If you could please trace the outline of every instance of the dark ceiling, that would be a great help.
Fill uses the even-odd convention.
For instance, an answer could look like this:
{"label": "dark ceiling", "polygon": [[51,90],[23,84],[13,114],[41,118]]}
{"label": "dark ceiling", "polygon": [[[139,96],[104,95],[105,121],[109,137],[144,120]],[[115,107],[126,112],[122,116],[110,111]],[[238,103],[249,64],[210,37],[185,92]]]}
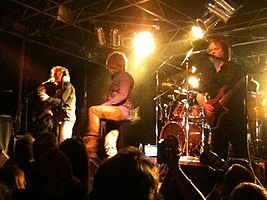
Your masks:
{"label": "dark ceiling", "polygon": [[[102,27],[106,36],[107,44],[109,44],[108,38],[110,29],[118,29],[121,34],[122,41],[126,41],[133,32],[144,29],[148,29],[154,32],[157,43],[156,57],[163,60],[174,54],[176,55],[183,54],[189,50],[192,43],[190,35],[190,30],[196,19],[201,17],[206,10],[205,6],[208,0],[6,0],[1,2],[1,13],[0,30],[21,37],[26,38],[31,42],[60,51],[68,55],[94,62],[98,62],[102,57],[106,57],[106,53],[110,52],[112,49],[109,45],[103,46],[98,46],[95,30],[98,27]],[[267,0],[234,0],[235,4],[243,7],[226,23],[220,22],[212,31],[212,35],[227,37],[232,47],[236,49],[237,57],[250,59],[251,62],[257,61],[262,57],[266,57],[267,39]],[[196,46],[195,53],[203,49],[203,46]],[[124,50],[129,48],[123,44],[120,48]]]}

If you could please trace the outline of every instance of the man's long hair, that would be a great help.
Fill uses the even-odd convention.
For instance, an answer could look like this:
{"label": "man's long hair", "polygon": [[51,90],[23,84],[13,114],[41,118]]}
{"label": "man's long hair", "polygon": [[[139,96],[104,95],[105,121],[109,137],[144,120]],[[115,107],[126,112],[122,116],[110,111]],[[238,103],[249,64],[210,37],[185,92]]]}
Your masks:
{"label": "man's long hair", "polygon": [[70,82],[70,77],[69,72],[67,68],[62,66],[55,66],[51,69],[58,72],[60,72],[62,78],[63,74],[64,76],[63,79],[64,77],[64,82]]}
{"label": "man's long hair", "polygon": [[221,38],[213,38],[209,40],[208,43],[208,47],[213,41],[216,44],[220,44],[224,53],[223,60],[228,61],[230,61],[231,57],[231,51],[230,46],[226,41]]}

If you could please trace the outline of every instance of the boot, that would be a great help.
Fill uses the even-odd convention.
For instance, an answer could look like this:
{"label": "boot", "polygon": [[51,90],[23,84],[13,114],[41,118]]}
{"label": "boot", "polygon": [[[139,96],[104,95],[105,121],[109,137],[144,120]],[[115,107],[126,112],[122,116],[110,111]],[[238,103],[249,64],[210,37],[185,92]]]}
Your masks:
{"label": "boot", "polygon": [[83,137],[86,148],[87,153],[89,158],[98,158],[98,154],[97,154],[98,152],[100,140],[100,137],[91,135],[88,135]]}

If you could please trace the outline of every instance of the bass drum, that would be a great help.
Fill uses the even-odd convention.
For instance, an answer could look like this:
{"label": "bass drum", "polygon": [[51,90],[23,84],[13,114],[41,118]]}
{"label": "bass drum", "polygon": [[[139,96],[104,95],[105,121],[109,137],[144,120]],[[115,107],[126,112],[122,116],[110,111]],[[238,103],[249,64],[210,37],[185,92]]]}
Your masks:
{"label": "bass drum", "polygon": [[[185,130],[179,123],[175,122],[170,122],[165,125],[162,128],[160,135],[160,139],[164,139],[168,137],[166,136],[172,135],[176,136],[179,140],[180,152],[181,152],[180,156],[181,156],[185,153],[186,149],[185,141],[186,137],[186,133]],[[202,140],[203,142],[202,135],[202,127],[197,124],[190,124],[189,129],[189,154],[192,156],[199,156],[200,154],[200,150],[202,146]]]}
{"label": "bass drum", "polygon": [[168,135],[173,135],[177,137],[179,141],[179,147],[181,154],[179,155],[182,155],[183,149],[185,142],[185,135],[182,127],[176,122],[169,122],[163,126],[160,135],[160,139],[166,139]]}

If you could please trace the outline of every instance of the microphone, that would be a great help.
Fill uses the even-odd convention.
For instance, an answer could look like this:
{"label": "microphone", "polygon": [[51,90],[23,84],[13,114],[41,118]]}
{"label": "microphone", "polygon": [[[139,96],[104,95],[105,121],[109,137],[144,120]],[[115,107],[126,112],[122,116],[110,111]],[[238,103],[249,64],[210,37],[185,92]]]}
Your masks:
{"label": "microphone", "polygon": [[42,85],[46,85],[45,84],[50,82],[54,82],[54,78],[49,78],[48,80],[43,82]]}
{"label": "microphone", "polygon": [[177,85],[166,82],[164,82],[163,81],[162,86],[172,87],[175,88],[179,88],[179,86],[177,86]]}
{"label": "microphone", "polygon": [[214,55],[207,53],[207,55],[209,58],[210,59],[215,59],[220,60],[226,62],[224,58],[214,56]]}
{"label": "microphone", "polygon": [[7,93],[12,93],[14,91],[12,89],[8,89],[6,90],[0,90],[0,92]]}

